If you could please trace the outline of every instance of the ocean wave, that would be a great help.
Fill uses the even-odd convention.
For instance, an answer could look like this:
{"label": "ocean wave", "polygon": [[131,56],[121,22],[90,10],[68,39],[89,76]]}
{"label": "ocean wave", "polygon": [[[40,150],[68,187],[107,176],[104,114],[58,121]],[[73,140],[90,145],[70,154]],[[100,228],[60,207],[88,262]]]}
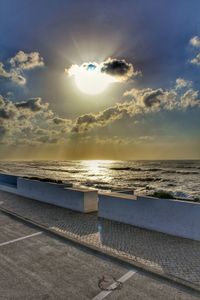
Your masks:
{"label": "ocean wave", "polygon": [[165,189],[155,189],[149,194],[147,195],[152,196],[160,198],[164,198],[168,199],[169,198],[182,200],[195,201],[199,201],[199,198],[195,198],[194,196],[190,194],[179,190],[173,191]]}
{"label": "ocean wave", "polygon": [[143,169],[146,171],[155,172],[164,170],[160,168],[149,168],[147,169]]}
{"label": "ocean wave", "polygon": [[134,178],[130,178],[126,180],[129,181],[137,181],[146,182],[157,181],[161,181],[162,179],[161,178],[149,177],[136,177]]}
{"label": "ocean wave", "polygon": [[52,171],[66,173],[64,172],[69,173],[80,173],[86,171],[84,170],[80,170],[82,169],[76,170],[72,169],[74,170],[66,170],[55,168],[39,168],[39,170]]}
{"label": "ocean wave", "polygon": [[172,174],[179,174],[184,175],[195,174],[199,174],[199,172],[197,171],[183,171],[169,170],[163,170],[162,173],[169,174],[167,173]]}
{"label": "ocean wave", "polygon": [[178,190],[172,193],[174,197],[178,198],[193,199],[193,196],[185,192]]}
{"label": "ocean wave", "polygon": [[161,168],[145,168],[129,167],[113,167],[111,168],[110,169],[110,170],[123,171],[130,171],[143,172],[141,171],[146,172],[157,172],[165,170]]}
{"label": "ocean wave", "polygon": [[199,174],[199,172],[195,171],[178,171],[175,173],[184,175],[195,174]]}
{"label": "ocean wave", "polygon": [[189,166],[187,165],[179,166],[180,165],[176,166],[176,168],[181,169],[198,169],[198,167],[193,166],[195,165]]}
{"label": "ocean wave", "polygon": [[110,170],[123,171],[142,171],[144,170],[140,168],[126,167],[113,167],[109,168]]}
{"label": "ocean wave", "polygon": [[170,187],[175,187],[177,185],[174,183],[168,183],[167,186]]}

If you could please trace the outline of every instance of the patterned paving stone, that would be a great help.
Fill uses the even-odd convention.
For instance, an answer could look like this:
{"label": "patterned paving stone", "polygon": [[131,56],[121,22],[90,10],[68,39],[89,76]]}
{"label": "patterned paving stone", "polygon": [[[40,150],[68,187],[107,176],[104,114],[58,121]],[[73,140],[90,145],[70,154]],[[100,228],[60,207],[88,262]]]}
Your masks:
{"label": "patterned paving stone", "polygon": [[128,225],[98,218],[96,213],[85,214],[72,211],[43,203],[0,191],[0,206],[16,213],[31,220],[46,226],[58,232],[62,232],[67,237],[72,238],[87,245],[96,247],[118,257],[128,259],[143,265],[153,270],[180,278],[200,286],[200,242],[194,241],[187,239],[172,236],[153,231],[143,229]]}

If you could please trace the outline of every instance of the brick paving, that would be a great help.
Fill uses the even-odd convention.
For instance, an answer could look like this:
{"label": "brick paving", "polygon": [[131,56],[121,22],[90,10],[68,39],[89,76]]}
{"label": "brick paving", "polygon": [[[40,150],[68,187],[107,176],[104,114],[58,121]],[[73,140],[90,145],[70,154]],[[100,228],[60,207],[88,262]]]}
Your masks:
{"label": "brick paving", "polygon": [[8,193],[0,191],[0,207],[7,209],[24,217],[47,227],[67,237],[103,251],[115,256],[126,259],[139,264],[153,271],[176,277],[182,279],[200,287],[200,242],[194,241],[187,239],[172,236],[153,231],[147,230],[124,224],[99,218],[96,213],[85,214],[72,211],[43,203]]}

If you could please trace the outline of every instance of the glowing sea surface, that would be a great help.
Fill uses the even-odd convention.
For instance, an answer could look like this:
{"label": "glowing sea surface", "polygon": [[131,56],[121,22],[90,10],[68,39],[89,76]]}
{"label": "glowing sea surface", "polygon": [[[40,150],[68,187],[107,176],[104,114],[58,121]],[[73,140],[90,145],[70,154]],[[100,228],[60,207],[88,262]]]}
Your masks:
{"label": "glowing sea surface", "polygon": [[81,185],[94,187],[100,190],[123,189],[133,189],[136,194],[149,194],[157,190],[162,190],[172,192],[175,196],[188,198],[195,197],[200,197],[200,161],[110,161],[101,160],[97,161],[25,161],[21,162],[11,161],[0,161],[0,172],[26,176],[35,176],[44,178],[48,178],[67,181],[77,185]]}

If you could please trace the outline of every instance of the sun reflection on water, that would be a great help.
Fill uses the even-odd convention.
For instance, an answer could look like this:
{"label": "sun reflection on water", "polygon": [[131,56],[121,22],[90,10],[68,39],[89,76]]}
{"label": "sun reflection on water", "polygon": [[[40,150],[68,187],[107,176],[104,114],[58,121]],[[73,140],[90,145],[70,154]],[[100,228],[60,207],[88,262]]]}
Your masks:
{"label": "sun reflection on water", "polygon": [[81,162],[83,168],[87,170],[87,175],[88,179],[93,181],[94,182],[98,183],[99,179],[100,177],[101,179],[101,181],[105,183],[109,183],[112,179],[111,173],[108,171],[110,166],[112,165],[113,161],[109,160],[85,160]]}
{"label": "sun reflection on water", "polygon": [[88,171],[94,172],[97,173],[101,172],[101,170],[104,164],[106,164],[107,167],[113,162],[110,160],[85,160],[81,162],[83,163],[82,164],[86,169],[87,167]]}

